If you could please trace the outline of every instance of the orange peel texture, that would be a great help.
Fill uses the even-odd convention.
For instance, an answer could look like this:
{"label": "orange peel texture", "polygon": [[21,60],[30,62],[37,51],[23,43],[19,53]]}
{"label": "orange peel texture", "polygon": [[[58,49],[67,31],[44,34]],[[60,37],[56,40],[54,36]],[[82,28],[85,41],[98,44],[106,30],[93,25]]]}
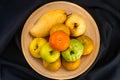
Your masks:
{"label": "orange peel texture", "polygon": [[68,34],[60,30],[56,31],[50,35],[49,42],[51,47],[56,50],[59,51],[63,51],[67,49],[69,47],[70,43],[70,38]]}

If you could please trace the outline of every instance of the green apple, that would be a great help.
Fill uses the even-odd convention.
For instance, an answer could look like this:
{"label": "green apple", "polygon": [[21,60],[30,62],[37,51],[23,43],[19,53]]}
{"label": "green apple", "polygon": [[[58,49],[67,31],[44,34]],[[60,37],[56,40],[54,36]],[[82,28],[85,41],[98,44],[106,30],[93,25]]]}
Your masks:
{"label": "green apple", "polygon": [[41,57],[40,52],[41,49],[44,44],[47,43],[46,39],[42,38],[34,38],[31,42],[29,48],[31,55],[36,58],[40,58]]}
{"label": "green apple", "polygon": [[71,39],[70,41],[70,45],[68,49],[62,52],[62,56],[66,61],[71,62],[78,60],[81,56],[83,52],[84,48],[85,47],[81,44],[83,43],[81,43],[76,39]]}
{"label": "green apple", "polygon": [[68,16],[67,21],[66,19],[65,25],[69,27],[71,34],[72,37],[76,37],[81,35],[85,33],[86,27],[86,22],[84,18],[80,15],[76,14],[70,14],[72,15]]}
{"label": "green apple", "polygon": [[64,24],[60,23],[62,24],[57,24],[53,26],[50,30],[50,35],[54,32],[60,30],[61,30],[69,35],[70,35],[70,31],[69,27],[68,27]]}
{"label": "green apple", "polygon": [[41,48],[40,53],[42,59],[49,63],[55,62],[59,57],[60,59],[60,52],[55,50],[54,49],[50,47],[49,43],[47,43]]}

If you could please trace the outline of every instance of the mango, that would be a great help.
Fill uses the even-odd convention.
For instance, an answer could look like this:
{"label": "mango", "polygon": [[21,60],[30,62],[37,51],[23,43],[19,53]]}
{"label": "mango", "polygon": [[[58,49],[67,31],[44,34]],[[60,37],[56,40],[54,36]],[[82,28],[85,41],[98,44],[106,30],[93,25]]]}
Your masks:
{"label": "mango", "polygon": [[49,36],[50,33],[49,32],[52,26],[59,23],[64,23],[67,17],[66,12],[64,10],[58,9],[54,9],[56,10],[52,10],[45,13],[40,17],[36,23],[30,30],[30,34],[34,37],[44,37]]}

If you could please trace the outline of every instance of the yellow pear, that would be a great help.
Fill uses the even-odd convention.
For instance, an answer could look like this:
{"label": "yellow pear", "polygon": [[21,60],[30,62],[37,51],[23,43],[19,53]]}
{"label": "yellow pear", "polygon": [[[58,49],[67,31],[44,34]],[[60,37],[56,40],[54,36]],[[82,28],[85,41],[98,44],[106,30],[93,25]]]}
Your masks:
{"label": "yellow pear", "polygon": [[53,25],[60,23],[64,23],[67,17],[66,12],[64,10],[58,9],[54,9],[56,10],[52,10],[45,13],[40,17],[36,23],[30,30],[30,34],[35,37],[45,37],[49,35],[49,31]]}
{"label": "yellow pear", "polygon": [[85,19],[80,15],[74,13],[69,16],[68,17],[65,23],[65,25],[69,27],[71,34],[72,37],[76,37],[81,35],[85,33],[86,29],[86,25],[87,27]]}

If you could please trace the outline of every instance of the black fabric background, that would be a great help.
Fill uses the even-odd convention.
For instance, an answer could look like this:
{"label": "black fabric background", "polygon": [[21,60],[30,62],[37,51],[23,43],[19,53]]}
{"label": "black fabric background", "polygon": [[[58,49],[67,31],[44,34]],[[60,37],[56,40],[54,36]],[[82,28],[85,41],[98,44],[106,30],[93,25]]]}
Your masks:
{"label": "black fabric background", "polygon": [[[50,79],[38,74],[29,66],[24,57],[22,53],[21,46],[21,42],[20,40],[21,36],[21,32],[24,24],[26,20],[34,10],[35,10],[44,4],[49,2],[56,1],[54,0],[0,0],[0,80],[50,80]],[[99,54],[94,64],[84,73],[82,75],[75,78],[72,80],[120,80],[120,0],[67,0],[69,1],[77,4],[83,7],[84,8],[92,15],[96,22],[98,26],[100,32],[101,44]]]}

